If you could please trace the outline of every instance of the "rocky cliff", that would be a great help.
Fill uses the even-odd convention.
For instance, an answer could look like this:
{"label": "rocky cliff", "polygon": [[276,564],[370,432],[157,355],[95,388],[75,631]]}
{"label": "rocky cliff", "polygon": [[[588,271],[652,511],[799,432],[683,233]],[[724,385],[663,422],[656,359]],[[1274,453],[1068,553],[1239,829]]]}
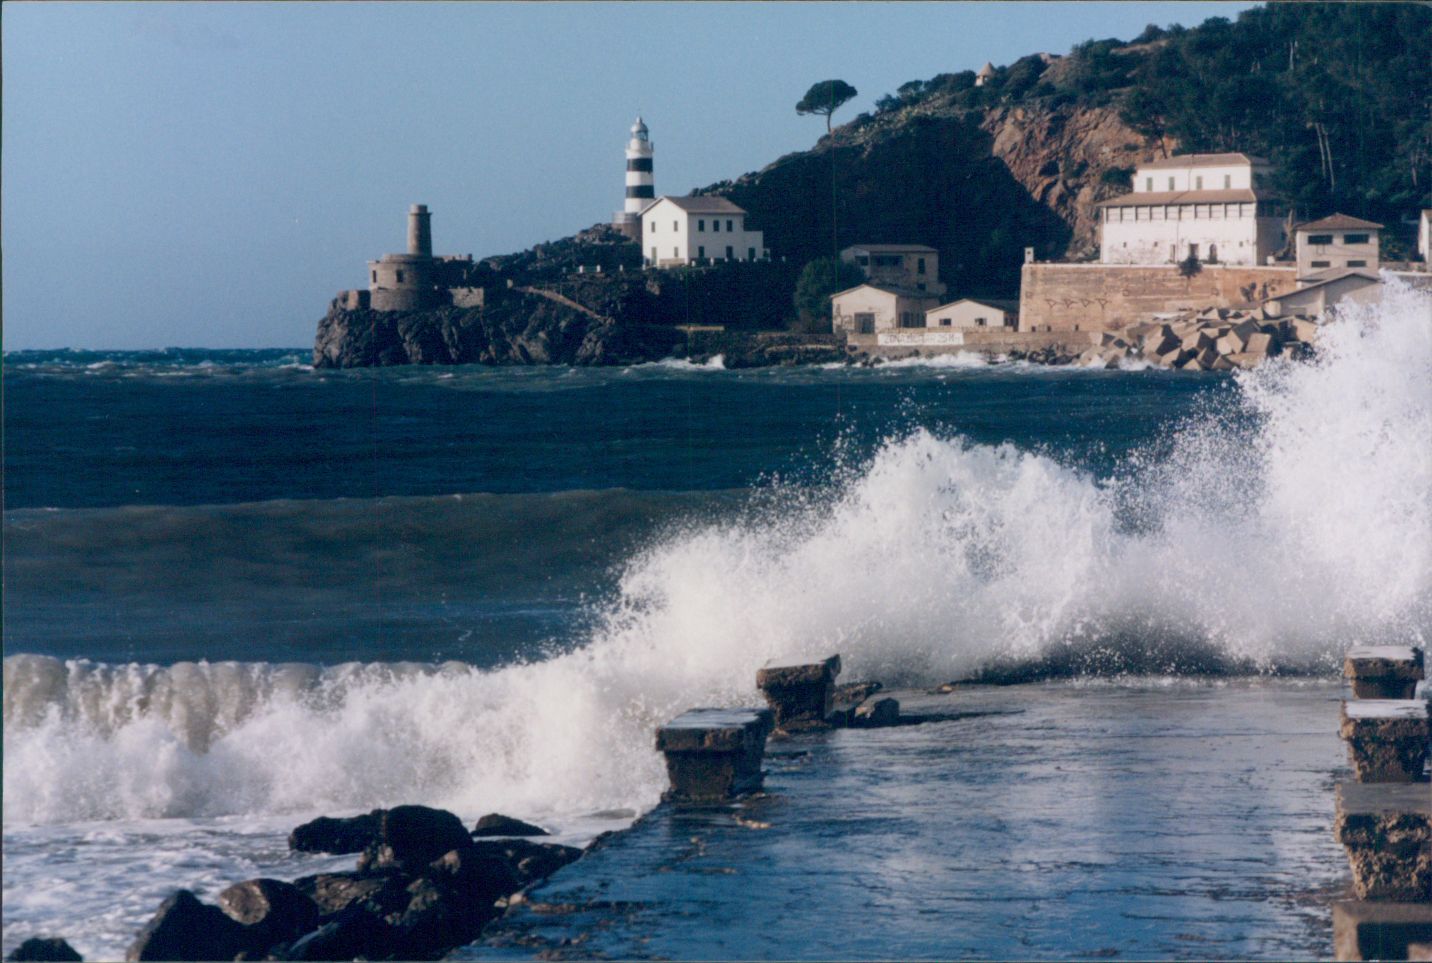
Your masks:
{"label": "rocky cliff", "polygon": [[723,194],[750,211],[752,224],[765,230],[771,251],[802,262],[856,243],[924,243],[939,249],[942,279],[959,295],[1015,296],[1025,246],[1034,247],[1038,258],[1088,258],[1098,246],[1094,202],[1126,190],[1128,171],[1155,147],[1122,122],[1113,106],[1032,103],[971,110],[939,95],[871,117],[866,115],[836,130],[810,151],[788,155],[756,173],[709,186],[702,193]]}

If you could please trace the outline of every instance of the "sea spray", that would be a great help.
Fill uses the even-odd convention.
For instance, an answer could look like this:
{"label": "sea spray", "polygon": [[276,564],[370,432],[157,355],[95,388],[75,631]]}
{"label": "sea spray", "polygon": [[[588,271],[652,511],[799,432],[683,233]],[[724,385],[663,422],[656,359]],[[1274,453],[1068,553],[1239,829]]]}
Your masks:
{"label": "sea spray", "polygon": [[842,654],[848,677],[931,682],[1023,665],[1042,671],[1224,671],[1325,668],[1351,642],[1424,642],[1432,612],[1432,298],[1389,280],[1383,308],[1352,309],[1324,330],[1314,362],[1275,362],[1245,375],[1201,418],[1106,482],[1042,454],[913,431],[889,438],[870,459],[834,469],[827,488],[771,487],[734,521],[680,525],[626,561],[616,596],[592,610],[586,637],[573,652],[485,673],[464,665],[358,664],[330,667],[234,663],[114,666],[19,655],[5,659],[5,818],[7,825],[96,819],[352,811],[411,800],[472,814],[499,809],[540,820],[653,805],[664,782],[650,736],[657,723],[691,705],[751,702],[755,669],[770,656]]}

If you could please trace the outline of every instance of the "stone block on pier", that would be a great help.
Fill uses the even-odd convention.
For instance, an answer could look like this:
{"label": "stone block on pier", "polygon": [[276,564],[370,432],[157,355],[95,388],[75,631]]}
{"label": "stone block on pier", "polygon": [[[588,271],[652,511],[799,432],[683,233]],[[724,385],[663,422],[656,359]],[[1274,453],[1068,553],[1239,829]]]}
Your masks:
{"label": "stone block on pier", "polygon": [[1337,961],[1407,960],[1412,958],[1409,952],[1411,945],[1432,940],[1432,903],[1413,903],[1344,901],[1333,904],[1334,956]]}
{"label": "stone block on pier", "polygon": [[1417,683],[1425,677],[1424,656],[1422,649],[1409,646],[1364,646],[1351,648],[1345,657],[1344,674],[1351,681],[1355,697],[1362,699],[1409,699],[1414,696]]}
{"label": "stone block on pier", "polygon": [[1398,784],[1375,784],[1344,782],[1337,786],[1337,812],[1334,825],[1335,836],[1347,851],[1356,892],[1361,899],[1409,901],[1432,900],[1432,788],[1426,783]]}
{"label": "stone block on pier", "polygon": [[841,669],[840,656],[834,655],[826,659],[814,662],[798,660],[772,660],[758,671],[756,682],[773,710],[777,729],[787,732],[813,728],[824,728],[831,712],[834,681]]}
{"label": "stone block on pier", "polygon": [[1422,700],[1376,700],[1343,701],[1340,734],[1348,744],[1350,761],[1360,782],[1376,783],[1416,781],[1421,778],[1432,730],[1429,726],[1429,704]]}
{"label": "stone block on pier", "polygon": [[773,710],[762,708],[736,709],[701,708],[689,710],[657,730],[656,748],[665,755],[670,785],[663,798],[673,801],[718,801],[760,790],[765,743],[774,723]]}
{"label": "stone block on pier", "polygon": [[850,726],[858,728],[873,728],[900,725],[900,703],[894,698],[869,698],[852,711]]}

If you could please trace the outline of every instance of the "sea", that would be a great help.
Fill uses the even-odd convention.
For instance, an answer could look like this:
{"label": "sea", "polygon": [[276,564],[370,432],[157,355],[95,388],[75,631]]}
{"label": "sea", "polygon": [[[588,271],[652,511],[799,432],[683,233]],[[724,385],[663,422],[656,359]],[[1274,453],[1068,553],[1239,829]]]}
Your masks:
{"label": "sea", "polygon": [[[289,854],[287,830],[310,818],[412,802],[448,808],[469,820],[494,810],[542,824],[564,843],[675,818],[657,806],[666,779],[653,728],[690,706],[759,704],[754,671],[770,657],[842,655],[845,678],[916,687],[961,680],[1039,723],[963,723],[821,737],[799,752],[774,747],[774,784],[808,809],[765,815],[722,864],[731,901],[782,888],[770,867],[787,866],[813,923],[747,928],[712,911],[718,889],[677,893],[609,956],[1001,956],[1326,954],[1325,935],[1291,908],[1346,886],[1346,868],[1330,836],[1331,787],[1344,762],[1335,736],[1340,654],[1352,643],[1425,644],[1432,633],[1432,297],[1390,281],[1381,307],[1353,309],[1323,330],[1318,358],[1233,374],[1055,368],[962,355],[884,363],[735,370],[678,360],[611,368],[459,366],[315,371],[307,350],[7,351],[4,356],[4,951],[33,935],[62,935],[89,958],[118,958],[162,898],[181,885],[210,900],[228,882],[348,866],[353,858]],[[1222,826],[1217,848],[1192,854],[1183,824],[1147,830],[1176,849],[1129,857],[1146,869],[1211,861],[1193,890],[1137,873],[1107,887],[1087,886],[1123,829],[1179,816],[1181,803]],[[848,904],[882,922],[849,943],[819,939],[822,900],[841,907],[865,871],[892,886],[890,900]],[[1029,923],[1057,895],[1010,884],[1040,877],[1049,860],[1063,868],[1065,920],[1111,920],[1082,943],[1076,927]],[[659,855],[584,863],[660,903]],[[1028,941],[959,943],[960,934],[1004,931],[1017,906]],[[1155,921],[1186,911],[1203,921],[1185,944]],[[843,811],[875,805],[866,829],[831,834]],[[951,810],[934,804],[977,786],[998,787]],[[1048,822],[1063,803],[1079,807],[1078,824]],[[684,847],[689,826],[654,836]],[[1267,912],[1227,915],[1243,897]],[[1222,809],[1201,793],[1223,784]],[[1250,726],[1267,741],[1235,741]]]}

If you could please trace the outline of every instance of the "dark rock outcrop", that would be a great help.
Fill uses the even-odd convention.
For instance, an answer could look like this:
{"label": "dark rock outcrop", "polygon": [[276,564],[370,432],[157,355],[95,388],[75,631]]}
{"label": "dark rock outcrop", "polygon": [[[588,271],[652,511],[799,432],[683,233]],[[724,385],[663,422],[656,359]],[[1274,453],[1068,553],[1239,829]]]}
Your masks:
{"label": "dark rock outcrop", "polygon": [[503,836],[545,836],[550,834],[545,830],[534,825],[515,818],[496,813],[492,813],[479,818],[471,834],[474,837]]}
{"label": "dark rock outcrop", "polygon": [[505,839],[501,840],[476,840],[469,849],[462,851],[464,858],[475,860],[492,860],[509,866],[521,888],[550,875],[559,869],[581,857],[583,851],[575,847],[549,843],[537,843],[522,839]]}
{"label": "dark rock outcrop", "polygon": [[191,891],[180,889],[163,902],[153,918],[140,932],[126,953],[126,961],[182,961],[231,960],[241,953],[261,952],[264,948],[251,939],[243,926],[231,919],[218,908],[202,904]]}
{"label": "dark rock outcrop", "polygon": [[45,938],[33,937],[24,941],[5,958],[8,961],[54,961],[54,963],[69,963],[82,960],[81,955],[77,952],[63,938]]}
{"label": "dark rock outcrop", "polygon": [[289,848],[295,851],[340,854],[360,852],[377,838],[383,810],[375,809],[369,813],[348,818],[321,817],[296,827],[289,835]]}
{"label": "dark rock outcrop", "polygon": [[274,879],[259,878],[235,884],[222,891],[217,898],[218,906],[229,918],[246,927],[246,940],[253,945],[268,947],[297,938],[319,926],[319,908],[313,899],[293,884]]}
{"label": "dark rock outcrop", "polygon": [[378,838],[365,849],[358,861],[359,871],[393,869],[411,872],[425,866],[449,851],[465,847],[471,843],[470,835],[459,818],[450,812],[417,805],[406,805],[385,811],[381,818]]}

